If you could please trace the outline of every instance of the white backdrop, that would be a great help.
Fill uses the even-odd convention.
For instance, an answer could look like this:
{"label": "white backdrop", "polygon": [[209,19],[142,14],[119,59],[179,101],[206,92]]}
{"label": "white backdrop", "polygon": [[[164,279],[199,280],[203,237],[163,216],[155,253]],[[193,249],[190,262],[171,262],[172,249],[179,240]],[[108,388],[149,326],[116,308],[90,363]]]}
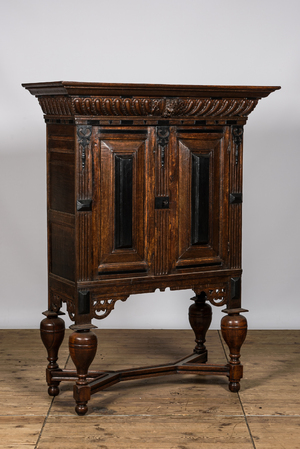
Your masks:
{"label": "white backdrop", "polygon": [[[47,308],[46,245],[45,126],[37,100],[21,87],[21,83],[64,80],[72,81],[120,82],[187,84],[280,85],[283,89],[262,100],[249,118],[245,131],[244,203],[243,208],[243,306],[251,310],[247,317],[251,329],[298,328],[300,319],[299,276],[300,213],[299,208],[300,175],[299,122],[300,35],[299,28],[300,0],[150,0],[46,0],[0,0],[1,65],[0,76],[1,99],[0,110],[1,145],[0,178],[1,185],[0,206],[0,251],[1,301],[0,328],[37,328],[42,317],[41,312]],[[167,292],[132,296],[125,303],[119,302],[109,317],[94,324],[108,328],[188,328],[187,311],[193,291]],[[222,311],[215,307],[212,328],[218,328]]]}

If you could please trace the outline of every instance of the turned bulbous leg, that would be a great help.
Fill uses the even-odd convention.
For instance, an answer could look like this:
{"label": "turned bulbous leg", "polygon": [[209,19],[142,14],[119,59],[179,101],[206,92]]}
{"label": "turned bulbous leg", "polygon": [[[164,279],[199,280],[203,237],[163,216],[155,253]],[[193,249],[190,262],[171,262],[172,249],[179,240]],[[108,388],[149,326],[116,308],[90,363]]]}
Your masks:
{"label": "turned bulbous leg", "polygon": [[211,323],[212,317],[212,309],[210,305],[206,301],[206,294],[202,294],[198,295],[191,299],[196,302],[189,307],[189,321],[192,328],[195,334],[196,340],[195,338],[196,345],[194,349],[195,353],[204,355],[204,361],[207,361],[207,352],[206,348],[204,344],[206,340],[206,334],[208,330]]}
{"label": "turned bulbous leg", "polygon": [[90,398],[90,387],[88,386],[87,379],[88,370],[96,354],[97,348],[97,338],[95,334],[89,330],[82,330],[76,331],[70,336],[69,342],[70,354],[74,364],[76,366],[78,378],[74,387],[74,398],[76,402],[75,412],[79,415],[84,415],[88,410],[87,403]]}
{"label": "turned bulbous leg", "polygon": [[47,312],[47,317],[41,321],[40,328],[41,338],[45,347],[46,347],[48,355],[47,361],[49,362],[46,373],[48,386],[48,394],[51,396],[57,396],[59,393],[59,382],[55,382],[51,380],[51,371],[59,368],[57,362],[59,349],[64,338],[65,328],[65,324],[63,320],[54,312]]}
{"label": "turned bulbous leg", "polygon": [[239,312],[231,312],[229,310],[227,315],[222,318],[221,323],[221,329],[223,337],[225,341],[229,348],[230,354],[230,359],[229,363],[230,367],[229,380],[229,390],[233,392],[238,392],[240,388],[240,382],[239,382],[243,375],[243,368],[239,360],[240,356],[240,349],[242,345],[245,340],[247,332],[247,321],[245,317],[239,314]]}

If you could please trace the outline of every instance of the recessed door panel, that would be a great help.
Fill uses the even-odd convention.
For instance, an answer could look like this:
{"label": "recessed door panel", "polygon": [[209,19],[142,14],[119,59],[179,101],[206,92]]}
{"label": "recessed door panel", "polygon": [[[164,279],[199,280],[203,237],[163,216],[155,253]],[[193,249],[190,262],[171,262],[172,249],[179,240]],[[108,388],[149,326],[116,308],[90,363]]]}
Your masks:
{"label": "recessed door panel", "polygon": [[145,199],[146,189],[146,175],[145,166],[147,147],[146,135],[145,131],[135,135],[119,132],[115,134],[107,130],[101,134],[101,139],[99,144],[100,152],[98,160],[99,167],[98,176],[96,171],[95,202],[98,206],[98,210],[95,215],[98,229],[98,275],[116,273],[146,272],[148,268],[146,257],[146,221],[145,217],[146,211]]}
{"label": "recessed door panel", "polygon": [[228,194],[224,191],[228,188],[223,184],[222,178],[226,163],[224,138],[222,133],[185,134],[178,132],[178,149],[179,171],[178,194],[178,252],[176,265],[177,269],[201,266],[224,265],[225,250],[224,245],[227,233],[227,222],[226,215],[228,207]]}

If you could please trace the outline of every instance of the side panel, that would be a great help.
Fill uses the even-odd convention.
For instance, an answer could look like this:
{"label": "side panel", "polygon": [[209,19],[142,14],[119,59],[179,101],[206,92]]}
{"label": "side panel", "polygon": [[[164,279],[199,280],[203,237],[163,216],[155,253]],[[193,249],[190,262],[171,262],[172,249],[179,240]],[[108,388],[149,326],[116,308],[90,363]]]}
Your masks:
{"label": "side panel", "polygon": [[70,125],[47,124],[47,131],[48,188],[48,263],[49,275],[53,275],[71,281],[75,281],[75,176],[74,128]]}

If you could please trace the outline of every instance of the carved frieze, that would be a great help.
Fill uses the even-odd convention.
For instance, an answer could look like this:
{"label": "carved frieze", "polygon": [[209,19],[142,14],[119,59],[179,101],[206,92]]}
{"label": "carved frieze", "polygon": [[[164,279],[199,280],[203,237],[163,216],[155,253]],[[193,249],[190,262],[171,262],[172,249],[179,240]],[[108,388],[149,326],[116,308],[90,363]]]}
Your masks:
{"label": "carved frieze", "polygon": [[40,97],[39,99],[39,103],[44,113],[48,115],[70,116],[74,115],[74,111],[71,98],[63,97],[51,97],[45,96],[47,97]]}
{"label": "carved frieze", "polygon": [[135,97],[131,98],[113,97],[102,97],[98,96],[86,97],[43,96],[39,98],[39,103],[45,115],[74,116],[129,117],[161,117],[165,118],[188,117],[216,117],[220,118],[247,117],[253,110],[258,103],[258,99],[236,98],[224,98],[220,99],[206,98],[147,98]]}

